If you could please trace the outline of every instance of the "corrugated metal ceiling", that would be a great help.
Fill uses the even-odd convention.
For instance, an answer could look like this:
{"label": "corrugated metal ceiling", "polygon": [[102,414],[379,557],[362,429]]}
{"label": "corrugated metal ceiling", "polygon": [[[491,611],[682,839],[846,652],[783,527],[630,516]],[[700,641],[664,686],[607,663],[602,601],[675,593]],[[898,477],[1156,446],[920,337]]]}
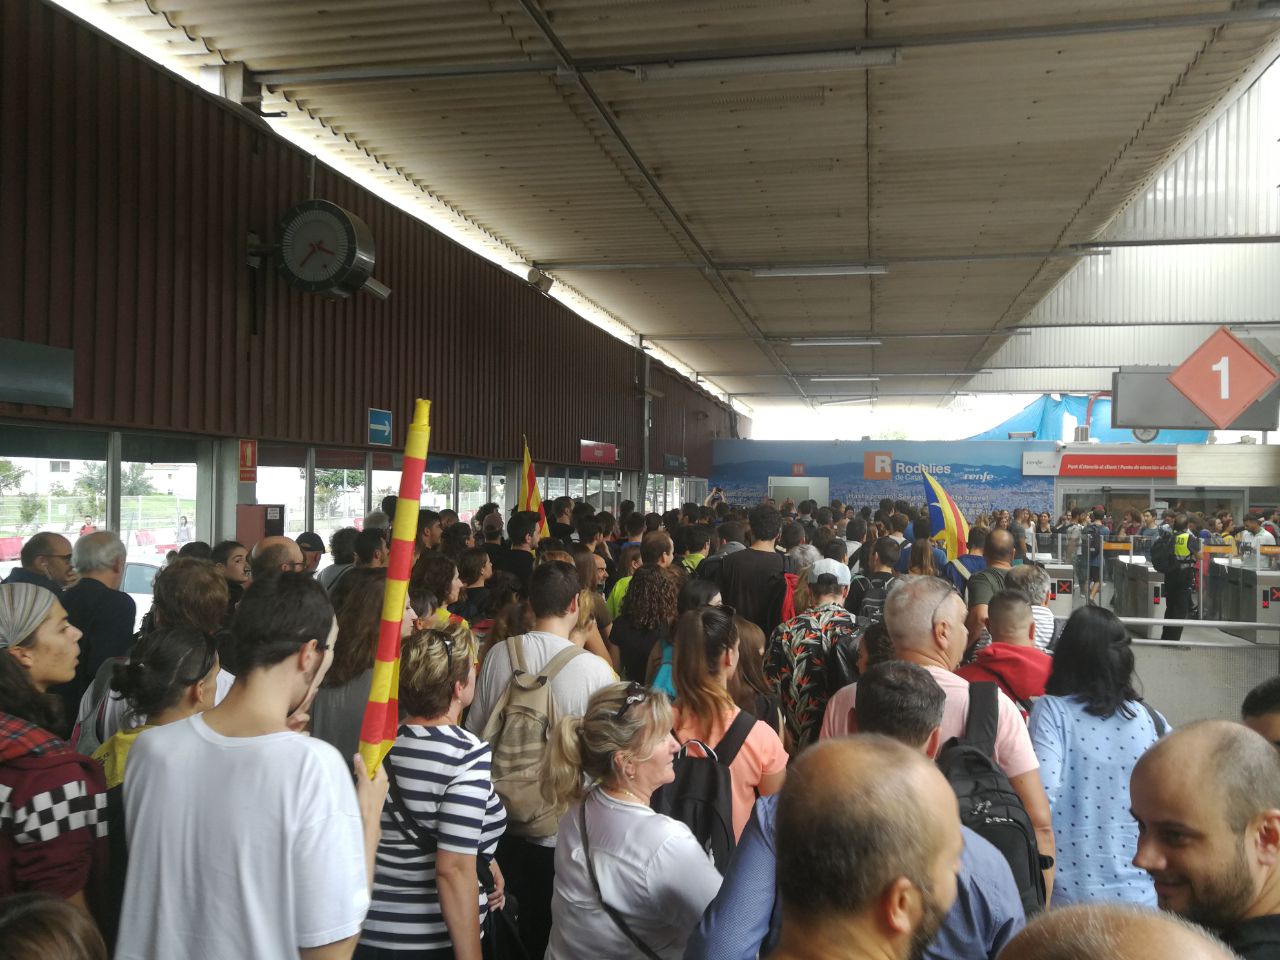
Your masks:
{"label": "corrugated metal ceiling", "polygon": [[[304,111],[465,215],[529,262],[548,265],[548,271],[731,392],[765,382],[728,374],[777,374],[778,393],[806,389],[785,375],[888,371],[977,371],[1001,342],[987,338],[888,341],[880,348],[801,350],[765,342],[779,335],[994,331],[1016,325],[1076,261],[1041,254],[1092,239],[1277,36],[1277,20],[1225,23],[1247,6],[1224,1],[1011,0],[547,0],[350,0],[338,6],[311,0],[102,0],[197,61],[239,62],[270,81],[264,107]],[[901,62],[894,67],[645,80],[612,65],[884,43],[902,41]],[[764,280],[721,266],[886,261],[887,276]],[[881,393],[936,392],[966,384],[926,377],[898,379]],[[1030,389],[1071,389],[1057,373],[1009,376]],[[1080,33],[1080,25],[1120,19],[1152,23]],[[662,334],[706,338],[663,342]],[[982,374],[972,389],[1001,378]]]}

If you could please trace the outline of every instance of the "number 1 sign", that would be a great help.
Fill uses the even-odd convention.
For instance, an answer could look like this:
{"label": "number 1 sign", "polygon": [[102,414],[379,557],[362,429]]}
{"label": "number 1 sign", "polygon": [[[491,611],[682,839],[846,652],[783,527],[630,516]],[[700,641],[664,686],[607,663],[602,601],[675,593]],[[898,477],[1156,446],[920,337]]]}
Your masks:
{"label": "number 1 sign", "polygon": [[1220,429],[1226,429],[1252,404],[1280,378],[1270,365],[1255,354],[1224,327],[1218,330],[1169,376],[1169,382],[1183,394]]}

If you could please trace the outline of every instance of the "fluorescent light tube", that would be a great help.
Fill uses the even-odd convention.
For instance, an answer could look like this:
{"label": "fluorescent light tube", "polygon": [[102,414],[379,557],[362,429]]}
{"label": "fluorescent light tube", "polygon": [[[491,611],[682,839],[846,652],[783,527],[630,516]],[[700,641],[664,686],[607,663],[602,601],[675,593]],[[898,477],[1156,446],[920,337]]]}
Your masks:
{"label": "fluorescent light tube", "polygon": [[754,268],[750,272],[753,277],[760,278],[868,276],[887,275],[888,267],[883,264],[833,264],[831,265],[811,265],[777,266]]}
{"label": "fluorescent light tube", "polygon": [[840,339],[820,339],[794,339],[775,341],[793,347],[876,347],[881,346],[881,341],[877,339],[844,338]]}
{"label": "fluorescent light tube", "polygon": [[663,64],[648,64],[635,66],[635,76],[642,81],[702,78],[760,74],[854,70],[897,65],[901,59],[900,48],[877,48],[860,51],[853,50],[822,53],[784,54],[681,61]]}
{"label": "fluorescent light tube", "polygon": [[862,397],[840,400],[819,401],[819,406],[828,406],[850,404],[869,403],[873,401],[874,397]]}
{"label": "fluorescent light tube", "polygon": [[854,382],[877,382],[881,378],[877,376],[823,376],[819,377],[808,377],[810,381],[815,383]]}

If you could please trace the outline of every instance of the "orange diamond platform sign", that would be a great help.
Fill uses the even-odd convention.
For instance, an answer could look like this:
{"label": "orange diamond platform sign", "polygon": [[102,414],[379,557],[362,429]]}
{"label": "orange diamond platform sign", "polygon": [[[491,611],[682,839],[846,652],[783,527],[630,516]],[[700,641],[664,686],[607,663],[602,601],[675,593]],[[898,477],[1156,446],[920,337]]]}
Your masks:
{"label": "orange diamond platform sign", "polygon": [[1169,382],[1182,393],[1212,422],[1220,429],[1226,429],[1273,385],[1280,377],[1269,364],[1260,358],[1226,328],[1221,327],[1168,377]]}

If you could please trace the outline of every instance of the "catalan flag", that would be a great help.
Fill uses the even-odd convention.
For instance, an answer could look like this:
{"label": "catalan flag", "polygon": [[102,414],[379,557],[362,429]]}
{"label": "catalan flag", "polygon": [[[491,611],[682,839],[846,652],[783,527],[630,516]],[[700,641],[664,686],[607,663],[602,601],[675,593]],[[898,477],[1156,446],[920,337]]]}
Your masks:
{"label": "catalan flag", "polygon": [[948,561],[967,553],[968,525],[963,515],[950,496],[928,472],[922,474],[925,490],[925,494],[934,539],[940,541],[947,554]]}
{"label": "catalan flag", "polygon": [[539,513],[540,523],[540,537],[549,537],[549,527],[544,508],[539,491],[535,472],[526,437],[524,439],[524,451],[518,505],[520,511],[531,511]]}
{"label": "catalan flag", "polygon": [[374,774],[394,743],[399,725],[398,692],[401,626],[403,620],[416,534],[423,474],[428,452],[430,429],[429,421],[430,401],[416,399],[413,419],[409,427],[396,509],[392,527],[392,541],[370,694],[361,729],[359,751],[370,776]]}

